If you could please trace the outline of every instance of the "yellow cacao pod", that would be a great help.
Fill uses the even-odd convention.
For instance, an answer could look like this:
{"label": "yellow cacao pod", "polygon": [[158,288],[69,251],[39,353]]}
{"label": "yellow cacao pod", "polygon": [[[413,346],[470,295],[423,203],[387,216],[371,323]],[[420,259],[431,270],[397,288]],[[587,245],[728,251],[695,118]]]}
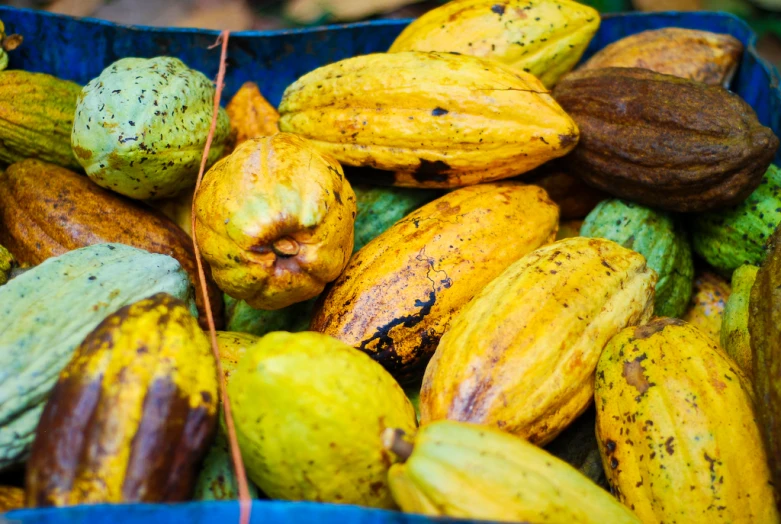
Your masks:
{"label": "yellow cacao pod", "polygon": [[710,338],[693,326],[677,319],[661,318],[642,326],[626,328],[610,341],[599,360],[596,379],[597,436],[605,470],[614,493],[646,523],[667,522],[688,522],[777,523],[780,519],[774,503],[770,473],[750,394],[751,386],[738,367]]}
{"label": "yellow cacao pod", "polygon": [[270,137],[249,139],[208,171],[195,198],[197,236],[204,259],[210,263],[214,280],[220,288],[232,297],[244,300],[255,309],[279,309],[314,297],[323,291],[325,284],[337,278],[349,260],[353,246],[353,230],[356,207],[355,195],[339,164],[330,156],[319,153],[310,143],[292,134],[280,133]]}
{"label": "yellow cacao pod", "polygon": [[230,141],[233,149],[250,138],[270,136],[278,132],[277,123],[280,117],[277,111],[263,96],[255,82],[245,82],[226,106],[226,111],[230,120],[231,137]]}
{"label": "yellow cacao pod", "polygon": [[403,52],[360,56],[327,65],[305,75],[286,89],[280,107],[279,129],[308,137],[319,150],[332,154],[341,164],[365,166],[396,172],[388,181],[401,186],[449,188],[505,178],[528,171],[547,161],[564,155],[575,147],[579,137],[577,127],[534,76],[514,70],[494,61],[447,53]]}
{"label": "yellow cacao pod", "polygon": [[428,12],[407,26],[390,48],[390,52],[409,51],[447,51],[494,59],[506,65],[536,75],[547,88],[555,85],[556,81],[576,65],[600,25],[600,17],[595,9],[571,0],[454,0]]}
{"label": "yellow cacao pod", "polygon": [[741,42],[730,35],[690,29],[670,27],[656,30],[645,31],[621,39],[605,47],[583,64],[579,69],[594,69],[610,67],[637,67],[698,81],[713,85],[728,85],[737,67],[743,48]]}
{"label": "yellow cacao pod", "polygon": [[23,489],[11,486],[0,486],[0,515],[6,512],[23,508],[25,500],[25,495]]}
{"label": "yellow cacao pod", "polygon": [[720,343],[721,326],[727,301],[731,293],[730,284],[723,278],[709,271],[703,271],[698,274],[694,281],[691,301],[688,309],[682,318],[695,326],[710,337],[715,343]]}
{"label": "yellow cacao pod", "polygon": [[541,248],[514,263],[473,298],[452,321],[426,370],[421,393],[421,423],[445,419],[495,426],[540,445],[550,441],[587,408],[593,397],[594,372],[600,353],[611,337],[627,326],[645,322],[651,317],[656,276],[641,255],[609,240],[574,237]]}
{"label": "yellow cacao pod", "polygon": [[511,182],[500,182],[464,188],[451,192],[408,215],[360,249],[351,260],[344,272],[323,298],[313,317],[312,329],[332,336],[369,354],[400,380],[419,379],[425,365],[454,314],[490,281],[520,257],[553,240],[558,223],[558,209],[540,187]]}

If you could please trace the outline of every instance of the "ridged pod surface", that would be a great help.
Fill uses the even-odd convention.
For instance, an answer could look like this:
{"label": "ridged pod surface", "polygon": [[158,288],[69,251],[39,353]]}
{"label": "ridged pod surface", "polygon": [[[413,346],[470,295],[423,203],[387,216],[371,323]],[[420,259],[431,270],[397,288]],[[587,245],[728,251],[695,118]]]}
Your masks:
{"label": "ridged pod surface", "polygon": [[742,43],[730,35],[697,30],[673,27],[644,31],[621,39],[603,48],[582,65],[578,70],[595,69],[609,67],[637,67],[706,83],[712,85],[722,85],[727,88],[738,65],[743,49]]}
{"label": "ridged pod surface", "polygon": [[[200,163],[208,136],[213,112],[214,85],[205,75],[188,67],[179,59],[165,56],[150,58],[123,58],[110,65],[84,87],[78,99],[71,137],[73,152],[91,180],[100,186],[132,198],[143,199],[172,197],[195,185]],[[229,135],[229,123],[226,111],[220,107],[207,166],[221,157]]]}
{"label": "ridged pod surface", "polygon": [[656,276],[642,256],[609,240],[577,237],[559,241],[539,249],[512,264],[469,302],[452,321],[426,370],[421,395],[421,424],[444,419],[494,426],[540,445],[549,442],[586,409],[593,397],[594,372],[600,353],[611,337],[627,326],[644,323],[651,317]]}
{"label": "ridged pod surface", "polygon": [[[205,456],[195,483],[193,494],[193,500],[233,500],[238,499],[239,495],[238,485],[234,471],[228,439],[224,427],[220,423],[214,441]],[[247,348],[258,341],[258,337],[244,333],[217,331],[217,338],[224,377],[226,384],[239,362],[246,352]],[[248,487],[251,497],[256,500],[259,496],[259,492],[253,483],[249,482]],[[224,421],[221,402],[218,420]]]}
{"label": "ridged pod surface", "polygon": [[[370,507],[393,508],[386,474],[394,459],[383,447],[381,436],[386,427],[397,427],[411,433],[416,426],[414,409],[398,384],[381,366],[362,353],[330,337],[310,332],[293,334],[278,332],[267,335],[248,349],[229,381],[228,386],[238,439],[249,477],[271,498],[360,505]],[[260,403],[259,399],[274,399]]]}
{"label": "ridged pod surface", "polygon": [[777,500],[781,500],[781,229],[777,229],[770,241],[768,255],[757,274],[750,293],[748,327],[753,358],[754,384],[758,413],[769,459]]}
{"label": "ridged pod surface", "polygon": [[280,116],[277,111],[262,95],[256,83],[252,82],[245,82],[239,89],[227,105],[225,109],[230,121],[230,142],[233,149],[248,139],[273,135],[279,131],[277,124]]}
{"label": "ridged pod surface", "polygon": [[197,468],[213,436],[217,420],[218,397],[216,367],[208,340],[183,302],[161,292],[122,308],[108,317],[83,341],[62,373],[43,412],[26,470],[26,498],[28,506],[64,506],[89,503],[168,502],[187,500],[190,496]]}
{"label": "ridged pod surface", "polygon": [[9,511],[23,508],[25,504],[25,495],[23,489],[11,486],[0,486],[0,515]]}
{"label": "ridged pod surface", "polygon": [[[0,286],[0,316],[3,320],[0,330],[0,368],[0,470],[23,459],[27,454],[44,404],[61,371],[68,363],[77,345],[107,316],[123,306],[159,292],[164,292],[183,300],[192,300],[189,278],[175,259],[119,244],[101,244],[78,249],[48,260]],[[194,303],[190,312],[195,313]]]}
{"label": "ridged pod surface", "polygon": [[311,140],[317,148],[332,155],[342,164],[394,171],[393,184],[403,186],[450,188],[507,178],[530,170],[573,149],[578,141],[578,128],[536,78],[528,73],[513,70],[497,62],[468,56],[445,53],[402,52],[387,54],[373,54],[351,58],[321,67],[303,76],[286,89],[279,107],[281,130],[299,134]]}
{"label": "ridged pod surface", "polygon": [[570,172],[596,187],[621,198],[662,209],[683,212],[700,212],[728,207],[744,200],[757,188],[779,145],[779,140],[770,129],[760,124],[754,111],[743,99],[723,88],[643,69],[611,67],[602,69],[579,71],[569,74],[556,86],[554,97],[580,127],[581,137],[578,147],[566,158]]}
{"label": "ridged pod surface", "polygon": [[766,254],[766,244],[781,221],[781,170],[772,164],[768,168],[758,188],[749,195],[747,199],[733,207],[716,212],[703,213],[691,216],[690,223],[694,251],[716,269],[727,275],[743,264],[760,265]]}
{"label": "ridged pod surface", "polygon": [[694,264],[687,233],[680,223],[670,214],[637,204],[616,199],[602,201],[588,216],[581,230],[581,236],[605,238],[616,242],[643,255],[646,259],[648,266],[656,272],[658,277],[654,300],[654,312],[656,316],[679,317],[685,313],[689,304],[692,292],[692,283],[694,276]]}
{"label": "ridged pod surface", "polygon": [[[9,247],[21,263],[38,264],[49,258],[89,245],[108,243],[119,243],[148,251],[167,255],[177,259],[197,290],[195,298],[202,327],[207,328],[206,317],[191,239],[174,223],[140,203],[126,198],[99,187],[86,177],[60,167],[37,160],[25,160],[9,166],[5,172],[0,174],[0,242]],[[223,325],[223,306],[219,290],[212,280],[208,266],[206,268],[207,288],[211,297],[212,311],[218,327]]]}
{"label": "ridged pod surface", "polygon": [[441,421],[424,426],[416,433],[411,453],[405,462],[391,467],[389,478],[394,498],[401,509],[407,512],[439,517],[450,517],[491,521],[547,523],[618,524],[639,524],[639,520],[609,494],[565,462],[524,440],[491,428],[449,421]]}
{"label": "ridged pod surface", "polygon": [[694,278],[691,301],[688,309],[682,317],[685,321],[692,324],[710,337],[716,342],[720,342],[722,323],[725,309],[731,290],[729,282],[717,275],[709,271],[700,271]]}
{"label": "ridged pod surface", "polygon": [[491,280],[519,258],[554,239],[558,220],[558,210],[541,188],[510,182],[499,182],[462,188],[444,195],[408,215],[370,242],[352,258],[346,269],[323,296],[312,319],[311,328],[336,338],[369,354],[401,381],[418,378],[454,314]]}
{"label": "ridged pod surface", "polygon": [[779,518],[774,501],[767,460],[752,404],[751,385],[733,361],[709,338],[693,326],[677,319],[659,318],[643,326],[625,329],[609,342],[598,362],[596,384],[597,434],[604,464],[613,492],[645,522],[692,522],[778,523]]}
{"label": "ridged pod surface", "polygon": [[280,133],[271,137],[249,139],[207,172],[195,198],[196,231],[203,258],[211,265],[213,277],[220,288],[232,297],[245,300],[252,307],[260,309],[278,309],[313,298],[323,291],[325,284],[337,278],[347,263],[352,252],[354,223],[356,208],[355,195],[340,166],[332,157],[320,153],[306,140],[288,133]]}
{"label": "ridged pod surface", "polygon": [[738,365],[749,378],[753,378],[753,356],[750,343],[750,337],[748,329],[749,315],[749,305],[751,290],[755,281],[759,267],[750,265],[742,265],[733,272],[731,283],[731,293],[728,298],[724,309],[720,335],[721,346]]}
{"label": "ridged pod surface", "polygon": [[59,79],[50,75],[19,70],[0,71],[0,162],[11,163],[28,158],[35,158],[72,168],[81,168],[71,149],[70,136],[78,97],[82,87],[72,82]]}
{"label": "ridged pod surface", "polygon": [[600,25],[599,13],[591,7],[569,0],[455,0],[427,12],[406,27],[392,45],[389,52],[410,51],[444,51],[489,58],[534,75],[547,87],[553,86],[562,75],[570,71],[577,63]]}

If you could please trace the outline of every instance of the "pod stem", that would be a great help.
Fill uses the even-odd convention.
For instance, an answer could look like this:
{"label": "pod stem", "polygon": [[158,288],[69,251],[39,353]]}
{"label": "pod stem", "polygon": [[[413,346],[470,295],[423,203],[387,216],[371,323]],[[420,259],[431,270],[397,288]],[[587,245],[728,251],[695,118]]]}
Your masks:
{"label": "pod stem", "polygon": [[272,249],[276,255],[284,257],[292,257],[297,255],[300,250],[300,244],[295,239],[288,237],[282,237],[273,242]]}
{"label": "pod stem", "polygon": [[386,428],[382,435],[382,439],[385,449],[390,451],[396,455],[402,462],[406,462],[411,455],[414,449],[414,445],[405,439],[406,434],[403,430],[395,428]]}

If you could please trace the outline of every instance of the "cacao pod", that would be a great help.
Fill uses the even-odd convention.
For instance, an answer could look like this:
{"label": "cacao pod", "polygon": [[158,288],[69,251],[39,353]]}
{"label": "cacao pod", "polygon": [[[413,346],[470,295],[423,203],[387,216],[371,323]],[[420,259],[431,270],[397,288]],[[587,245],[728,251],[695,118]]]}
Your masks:
{"label": "cacao pod", "polygon": [[601,351],[612,336],[625,327],[645,322],[651,317],[656,276],[639,254],[608,240],[578,237],[562,240],[541,248],[518,260],[492,281],[461,310],[451,323],[426,370],[421,393],[421,424],[444,419],[495,426],[539,445],[548,443],[585,410],[593,397],[594,371]]}
{"label": "cacao pod", "polygon": [[23,508],[24,506],[25,497],[24,490],[20,488],[9,486],[0,486],[0,515],[6,512]]}
{"label": "cacao pod", "polygon": [[[161,56],[153,58],[123,58],[110,65],[84,87],[78,99],[71,137],[72,148],[78,160],[92,181],[103,187],[132,198],[145,199],[172,197],[195,185],[212,118],[214,100],[214,85],[205,75],[189,68],[177,58]],[[229,121],[224,109],[220,108],[207,166],[221,157],[229,135]]]}
{"label": "cacao pod", "polygon": [[581,236],[580,231],[583,225],[584,221],[582,220],[569,220],[569,221],[560,222],[558,231],[556,236],[556,240],[562,240],[566,238],[569,238]]}
{"label": "cacao pod", "polygon": [[720,341],[720,337],[725,307],[731,292],[730,286],[728,282],[714,273],[707,271],[701,271],[694,280],[691,301],[688,309],[682,319],[698,328],[717,343]]}
{"label": "cacao pod", "polygon": [[305,75],[286,89],[279,107],[281,130],[298,134],[310,139],[317,148],[333,155],[341,164],[394,171],[393,184],[403,186],[451,188],[505,178],[523,173],[572,150],[578,141],[578,128],[535,77],[527,73],[512,70],[500,63],[468,56],[445,53],[402,52],[359,56],[321,67]]}
{"label": "cacao pod", "polygon": [[591,406],[559,435],[545,447],[547,451],[577,469],[596,484],[609,491],[609,487],[600,456],[599,448],[594,430],[596,422],[596,412]]}
{"label": "cacao pod", "polygon": [[[0,285],[5,284],[9,279],[11,271],[16,265],[16,262],[14,257],[4,246],[0,245]],[[0,178],[3,176],[0,173]],[[1,229],[0,233],[2,233]]]}
{"label": "cacao pod", "polygon": [[699,212],[727,207],[746,199],[759,184],[779,145],[779,141],[770,129],[760,124],[752,108],[738,96],[720,87],[637,68],[614,68],[572,72],[557,85],[554,97],[581,128],[580,144],[567,159],[570,172],[581,177],[588,183],[620,198],[671,211]]}
{"label": "cacao pod", "polygon": [[644,31],[621,39],[603,48],[582,65],[578,70],[596,69],[608,67],[623,67],[648,69],[659,73],[672,75],[697,81],[712,85],[722,85],[727,88],[738,65],[743,49],[742,43],[731,35],[698,30],[673,27],[668,27],[660,29]]}
{"label": "cacao pod", "polygon": [[599,13],[595,9],[571,0],[508,0],[500,2],[493,0],[455,0],[427,12],[406,27],[392,45],[389,52],[410,51],[438,51],[453,52],[493,59],[519,70],[533,74],[547,87],[553,86],[562,75],[570,71],[577,63],[600,25]]}
{"label": "cacao pod", "polygon": [[78,97],[82,87],[72,82],[59,79],[50,75],[19,70],[0,71],[0,162],[12,163],[28,158],[36,158],[70,168],[81,168],[71,149],[70,136]]}
{"label": "cacao pod", "polygon": [[779,315],[781,311],[781,228],[778,228],[771,239],[768,255],[758,271],[750,293],[748,324],[756,400],[756,406],[770,463],[777,500],[781,500],[781,321]]}
{"label": "cacao pod", "polygon": [[656,272],[658,277],[654,299],[654,315],[680,317],[687,311],[692,293],[692,283],[694,276],[694,264],[687,233],[670,214],[633,203],[614,199],[602,201],[587,217],[581,230],[581,236],[605,238],[616,242],[643,255],[646,259],[648,266]]}
{"label": "cacao pod", "polygon": [[625,329],[610,341],[599,360],[596,378],[597,435],[604,466],[614,494],[644,522],[780,522],[775,506],[767,460],[753,408],[749,382],[730,358],[707,336],[691,325],[677,319],[659,318],[643,326]]}
{"label": "cacao pod", "polygon": [[568,464],[545,451],[523,440],[495,429],[449,421],[440,421],[422,427],[415,436],[414,446],[404,440],[398,431],[388,430],[387,445],[406,460],[391,467],[389,479],[394,499],[403,511],[437,517],[443,516],[506,522],[613,524],[640,524],[639,520],[625,507]]}
{"label": "cacao pod", "polygon": [[216,426],[218,393],[216,367],[209,342],[183,302],[162,292],[122,308],[109,316],[84,339],[63,371],[42,413],[26,472],[26,499],[29,506],[62,506],[90,503],[149,502],[168,502],[186,500],[190,496],[197,467],[207,448]]}
{"label": "cacao pod", "polygon": [[301,302],[276,310],[269,310],[255,309],[242,300],[237,300],[225,294],[226,314],[226,325],[228,330],[232,332],[247,333],[257,336],[261,336],[276,331],[298,332],[308,331],[316,301],[316,299],[312,299]]}
{"label": "cacao pod", "polygon": [[546,164],[526,175],[519,177],[520,181],[540,186],[547,192],[549,196],[559,207],[562,220],[583,219],[603,200],[611,197],[609,195],[586,184],[580,178],[571,175],[559,168],[547,167],[552,164],[559,165],[555,163]]}
{"label": "cacao pod", "polygon": [[279,309],[317,296],[329,282],[337,278],[348,262],[353,246],[353,228],[356,210],[355,195],[339,164],[328,155],[321,154],[307,141],[289,133],[280,133],[271,137],[249,139],[240,145],[233,153],[216,164],[206,175],[195,198],[196,232],[203,257],[211,265],[213,277],[221,289],[234,298],[245,300],[252,307],[262,309]]}
{"label": "cacao pod", "polygon": [[[330,337],[310,332],[293,334],[278,332],[267,335],[248,349],[228,383],[228,389],[235,420],[237,436],[249,477],[273,499],[304,500],[385,508],[392,508],[393,504],[387,482],[387,472],[394,460],[383,447],[381,436],[386,427],[396,427],[412,432],[416,426],[414,409],[398,384],[381,366],[362,353]],[[273,402],[258,402],[258,399],[273,399]]]}
{"label": "cacao pod", "polygon": [[[178,260],[197,290],[195,298],[202,327],[207,328],[205,311],[191,239],[175,224],[143,205],[98,187],[87,178],[60,167],[35,160],[26,160],[11,165],[4,173],[0,173],[0,241],[13,251],[21,263],[38,264],[49,258],[89,245],[108,243],[120,243],[155,253],[165,254]],[[219,290],[209,276],[210,271],[207,266],[206,273],[213,314],[218,327],[223,325],[223,303]]]}
{"label": "cacao pod", "polygon": [[[164,292],[184,300],[191,300],[192,292],[187,275],[175,259],[119,244],[99,244],[71,251],[48,260],[13,279],[0,288],[0,318],[4,319],[0,327],[0,365],[0,470],[21,461],[27,454],[44,404],[61,371],[69,361],[77,345],[107,316],[123,306],[159,292]],[[194,304],[190,310],[195,315]]]}
{"label": "cacao pod", "polygon": [[162,213],[175,223],[190,236],[192,236],[192,205],[194,196],[194,192],[186,191],[177,197],[147,201],[148,204]]}
{"label": "cacao pod", "polygon": [[736,269],[733,273],[731,283],[731,292],[724,308],[723,317],[720,333],[721,346],[749,378],[753,378],[752,354],[748,329],[749,303],[751,292],[759,267],[750,265],[745,265]]}
{"label": "cacao pod", "polygon": [[418,378],[454,314],[491,280],[517,259],[554,239],[557,227],[558,211],[541,188],[510,182],[499,182],[462,188],[444,195],[408,215],[370,242],[353,257],[345,270],[323,296],[314,313],[311,329],[334,337],[369,354],[404,383]]}
{"label": "cacao pod", "polygon": [[248,139],[274,135],[279,131],[277,125],[280,116],[277,111],[262,95],[256,83],[252,82],[245,82],[236,93],[226,107],[226,111],[230,122],[230,141],[233,149]]}
{"label": "cacao pod", "polygon": [[733,207],[721,211],[692,215],[690,224],[695,252],[716,269],[728,276],[734,270],[743,264],[759,265],[765,257],[767,241],[781,221],[781,170],[771,164],[765,174],[759,187],[744,201]]}

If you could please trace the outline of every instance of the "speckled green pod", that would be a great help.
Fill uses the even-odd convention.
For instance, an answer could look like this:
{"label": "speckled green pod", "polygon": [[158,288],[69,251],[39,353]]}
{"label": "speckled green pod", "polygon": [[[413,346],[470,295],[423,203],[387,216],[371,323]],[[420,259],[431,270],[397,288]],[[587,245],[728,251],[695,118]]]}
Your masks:
{"label": "speckled green pod", "polygon": [[771,163],[759,186],[745,201],[728,209],[693,216],[691,220],[692,244],[694,251],[715,268],[727,275],[743,264],[759,265],[765,257],[765,247],[768,240],[781,221],[781,170]]}
{"label": "speckled green pod", "polygon": [[694,271],[691,249],[685,231],[667,213],[655,210],[630,202],[614,199],[603,201],[588,215],[581,229],[581,236],[605,238],[614,241],[643,255],[646,259],[649,267],[658,273],[656,289],[654,314],[658,316],[679,317],[684,313],[690,301]]}
{"label": "speckled green pod", "polygon": [[12,254],[4,247],[0,244],[0,285],[5,284],[9,279],[10,274],[11,270],[15,265],[15,260]]}
{"label": "speckled green pod", "polygon": [[721,345],[749,377],[753,376],[752,354],[748,327],[749,301],[751,290],[756,278],[759,267],[751,265],[744,265],[739,267],[733,272],[731,284],[732,291],[727,301],[724,311],[720,335]]}
{"label": "speckled green pod", "polygon": [[0,376],[0,470],[22,460],[28,452],[44,404],[61,371],[68,363],[77,345],[106,317],[121,307],[163,291],[188,302],[194,315],[195,311],[189,277],[176,260],[168,256],[155,254],[120,244],[99,244],[68,252],[46,261],[0,287]]}
{"label": "speckled green pod", "polygon": [[[143,199],[171,197],[194,185],[210,127],[213,110],[214,87],[209,79],[200,72],[190,69],[178,59],[170,57],[157,57],[152,59],[126,58],[116,61],[85,86],[79,97],[71,138],[74,153],[90,178],[99,185],[129,197]],[[229,134],[229,118],[222,107],[218,113],[217,125],[210,151],[208,165],[220,158]]]}
{"label": "speckled green pod", "polygon": [[[195,485],[193,496],[193,500],[236,500],[239,496],[238,484],[233,469],[229,443],[224,431],[220,429],[217,433],[214,441],[203,461],[200,472]],[[261,494],[252,482],[248,482],[248,487],[251,498],[257,500]]]}

